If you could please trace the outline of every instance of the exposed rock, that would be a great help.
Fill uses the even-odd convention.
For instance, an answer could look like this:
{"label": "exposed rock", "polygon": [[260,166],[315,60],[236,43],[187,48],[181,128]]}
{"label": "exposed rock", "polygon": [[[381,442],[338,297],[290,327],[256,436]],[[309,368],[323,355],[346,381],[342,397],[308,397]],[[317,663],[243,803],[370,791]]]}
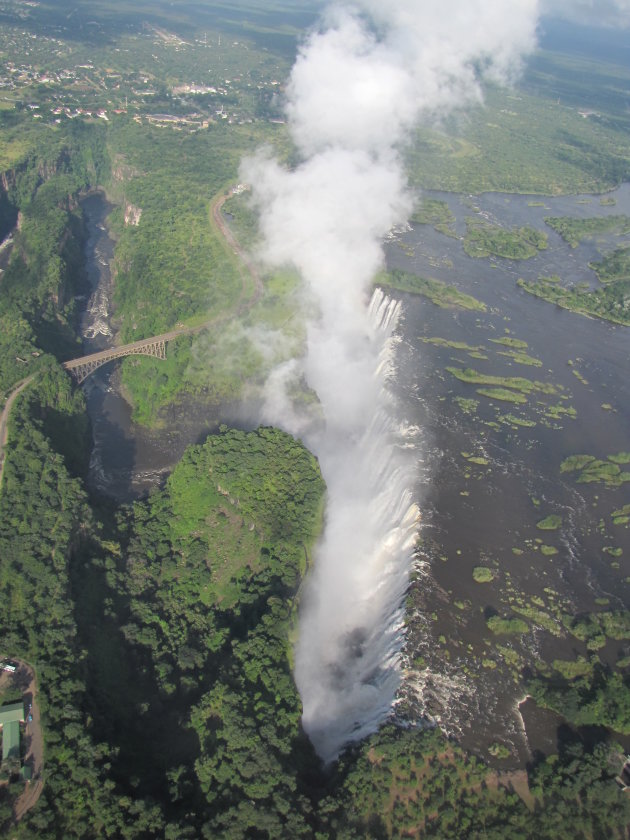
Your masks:
{"label": "exposed rock", "polygon": [[142,208],[137,207],[129,202],[125,202],[124,209],[124,221],[125,225],[130,225],[137,226],[140,221],[142,213]]}

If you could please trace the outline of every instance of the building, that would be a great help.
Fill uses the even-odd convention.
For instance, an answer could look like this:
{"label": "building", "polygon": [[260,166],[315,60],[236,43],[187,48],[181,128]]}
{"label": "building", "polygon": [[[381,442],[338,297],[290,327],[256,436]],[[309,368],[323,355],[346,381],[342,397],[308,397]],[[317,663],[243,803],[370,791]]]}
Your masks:
{"label": "building", "polygon": [[622,769],[619,775],[616,779],[617,783],[623,791],[630,792],[630,756],[626,756],[626,759]]}
{"label": "building", "polygon": [[25,719],[24,712],[24,703],[21,701],[0,707],[0,725],[2,728],[2,766],[8,761],[15,760],[20,761],[20,723],[23,723]]}

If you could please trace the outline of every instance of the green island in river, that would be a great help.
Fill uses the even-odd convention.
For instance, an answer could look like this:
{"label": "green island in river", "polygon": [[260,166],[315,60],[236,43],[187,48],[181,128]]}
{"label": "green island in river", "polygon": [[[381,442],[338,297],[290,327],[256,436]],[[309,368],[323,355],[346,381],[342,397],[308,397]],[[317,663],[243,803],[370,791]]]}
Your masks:
{"label": "green island in river", "polygon": [[[128,399],[136,426],[158,436],[182,404],[214,418],[258,389],[271,368],[301,353],[306,336],[300,279],[292,268],[268,271],[248,261],[257,244],[256,217],[238,184],[240,159],[266,145],[289,167],[298,163],[280,104],[302,34],[317,22],[316,5],[288,0],[176,3],[0,0],[0,402],[9,404],[0,504],[0,705],[31,702],[11,670],[11,658],[31,664],[35,677],[44,759],[31,782],[21,775],[31,720],[22,724],[22,752],[0,766],[0,832],[16,840],[240,838],[490,838],[627,837],[630,799],[618,783],[630,732],[630,612],[628,608],[628,441],[573,449],[561,432],[576,416],[616,423],[625,408],[609,393],[591,408],[587,362],[575,352],[563,379],[516,318],[512,324],[484,289],[458,277],[447,281],[389,263],[374,284],[425,307],[424,350],[434,397],[446,442],[442,471],[457,480],[440,486],[448,513],[422,534],[404,605],[403,687],[392,719],[324,767],[301,726],[301,704],[291,664],[300,594],[325,517],[326,489],[316,457],[280,429],[218,426],[191,445],[148,496],[122,502],[89,485],[92,434],[86,391],[76,386],[62,364],[84,354],[78,326],[87,295],[85,197],[99,193],[112,205],[106,224],[113,243],[112,339],[121,345],[182,327],[198,329],[169,342],[166,359],[132,356],[121,361],[115,385]],[[578,46],[563,51],[552,33],[530,59],[516,88],[486,85],[484,105],[417,129],[403,155],[412,187],[469,196],[490,191],[544,196],[607,192],[630,180],[628,65],[596,42],[586,57],[579,46],[590,29],[569,26]],[[597,218],[546,217],[545,222],[573,248],[600,236],[615,237],[592,262],[601,284],[589,290],[551,277],[512,281],[512,289],[618,325],[630,325],[628,219],[602,200]],[[441,727],[439,714],[418,713],[416,688],[458,699],[459,677],[477,690],[531,697],[553,723],[554,743],[525,762],[501,727],[479,709],[481,740],[471,745]],[[450,511],[475,512],[491,477],[511,473],[505,452],[513,445],[519,469],[540,435],[562,492],[586,494],[578,512],[525,477],[515,524],[490,548],[452,527]],[[535,227],[471,220],[460,239],[446,199],[424,194],[410,220],[475,259],[535,260],[555,235]],[[567,530],[581,515],[588,524],[583,543],[609,577],[595,593],[561,591],[553,572],[578,540]],[[489,504],[498,529],[503,527],[497,499],[508,499],[506,485],[496,483]],[[433,589],[427,585],[426,557],[447,580]],[[278,340],[263,352],[252,336],[270,330]],[[306,383],[296,384],[295,403],[316,400]],[[447,435],[465,423],[466,442]],[[597,29],[619,46],[624,34]],[[536,368],[536,380],[519,375],[523,367]]]}

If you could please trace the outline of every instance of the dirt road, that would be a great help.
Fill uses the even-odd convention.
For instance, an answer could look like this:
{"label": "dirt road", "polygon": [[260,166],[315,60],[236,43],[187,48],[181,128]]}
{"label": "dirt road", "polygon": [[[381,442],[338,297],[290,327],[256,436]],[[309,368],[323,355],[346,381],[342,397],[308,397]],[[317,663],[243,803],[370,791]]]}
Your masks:
{"label": "dirt road", "polygon": [[261,298],[263,291],[263,284],[257,267],[241,247],[222,214],[222,210],[226,200],[234,195],[234,188],[226,194],[222,194],[214,200],[211,206],[212,217],[216,226],[234,253],[246,268],[254,283],[254,293],[247,298],[246,276],[241,272],[243,286],[238,310],[239,314],[253,306]]}
{"label": "dirt road", "polygon": [[2,486],[3,473],[5,458],[5,448],[8,436],[8,422],[11,410],[16,399],[21,392],[33,381],[34,374],[21,382],[11,393],[8,398],[0,417],[0,490]]}
{"label": "dirt road", "polygon": [[[18,663],[18,669],[12,674],[3,672],[1,677],[3,688],[8,681],[12,687],[20,691],[24,702],[26,721],[25,726],[24,741],[26,752],[23,764],[29,766],[32,772],[32,779],[26,783],[23,791],[16,800],[14,808],[14,821],[19,821],[29,809],[33,807],[39,798],[43,788],[44,747],[39,706],[37,702],[37,684],[34,670],[28,663],[13,657],[13,661]],[[32,720],[27,719],[32,715]]]}

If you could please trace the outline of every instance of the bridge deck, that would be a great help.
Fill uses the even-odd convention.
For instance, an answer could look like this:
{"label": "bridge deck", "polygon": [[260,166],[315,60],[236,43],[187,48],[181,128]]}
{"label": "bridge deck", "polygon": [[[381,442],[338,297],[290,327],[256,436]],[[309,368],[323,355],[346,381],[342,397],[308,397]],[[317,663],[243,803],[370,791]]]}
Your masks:
{"label": "bridge deck", "polygon": [[215,224],[236,256],[242,261],[254,284],[253,292],[249,296],[245,272],[241,272],[242,278],[242,288],[238,303],[232,312],[223,313],[196,327],[184,327],[128,344],[108,349],[67,361],[63,365],[75,378],[80,383],[97,368],[110,361],[127,355],[142,354],[166,359],[165,343],[182,335],[198,333],[204,329],[228,320],[236,315],[241,315],[261,299],[263,291],[263,283],[257,267],[239,245],[221,214],[223,206],[228,197],[234,193],[233,187],[230,191],[218,196],[212,205],[212,217]]}
{"label": "bridge deck", "polygon": [[131,355],[147,355],[162,359],[166,359],[166,343],[182,335],[195,333],[201,331],[206,324],[195,327],[184,327],[162,334],[127,344],[111,348],[64,362],[63,367],[74,375],[79,383],[83,382],[86,377],[99,367],[112,360]]}

